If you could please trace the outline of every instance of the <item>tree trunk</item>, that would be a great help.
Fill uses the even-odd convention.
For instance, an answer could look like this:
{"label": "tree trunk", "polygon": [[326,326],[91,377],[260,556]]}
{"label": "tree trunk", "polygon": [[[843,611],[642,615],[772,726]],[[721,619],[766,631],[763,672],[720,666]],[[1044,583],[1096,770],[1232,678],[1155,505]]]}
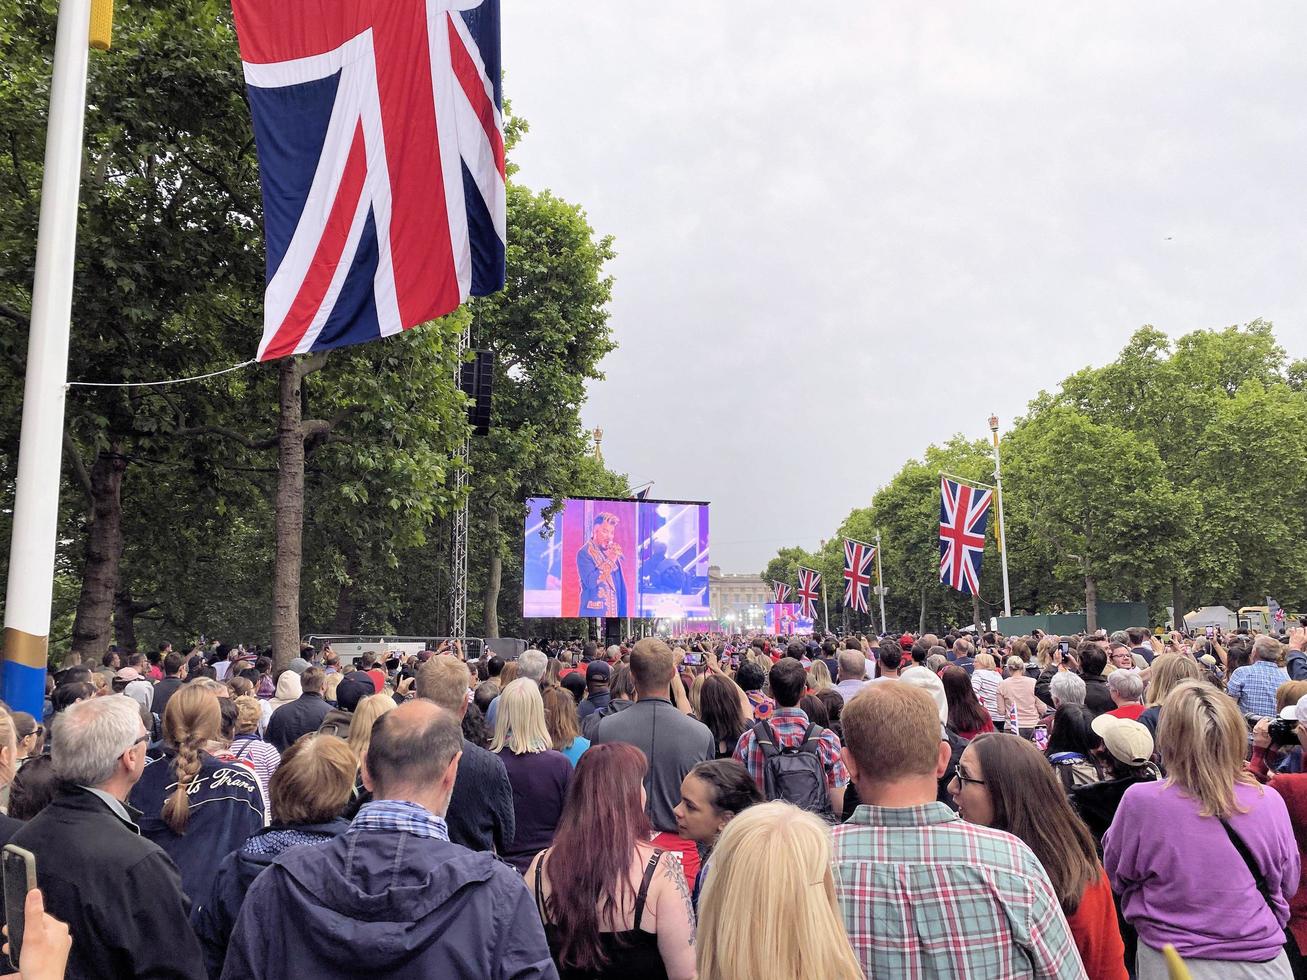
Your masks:
{"label": "tree trunk", "polygon": [[121,443],[113,442],[108,450],[100,452],[90,472],[90,481],[92,504],[85,547],[85,562],[80,594],[72,634],[72,651],[81,655],[84,662],[97,664],[108,648],[112,616],[123,548],[121,491],[126,462],[121,453]]}
{"label": "tree trunk", "polygon": [[354,633],[354,621],[357,605],[357,597],[355,583],[359,574],[359,560],[356,550],[347,544],[344,549],[346,580],[341,583],[338,589],[336,608],[331,628],[334,633],[340,635],[350,635]]}
{"label": "tree trunk", "polygon": [[1092,633],[1098,629],[1097,620],[1097,593],[1095,577],[1086,571],[1085,578],[1086,626],[1087,632]]}
{"label": "tree trunk", "polygon": [[971,597],[973,622],[977,638],[982,632],[980,601],[978,595],[973,593]]}
{"label": "tree trunk", "polygon": [[285,357],[279,365],[278,482],[275,506],[275,560],[273,578],[273,653],[275,669],[285,668],[299,653],[300,633],[299,615],[303,525],[305,452],[302,421],[301,387],[303,375],[295,357]]}
{"label": "tree trunk", "polygon": [[1186,614],[1185,599],[1180,581],[1177,576],[1171,580],[1172,600],[1174,611],[1172,628],[1184,630],[1184,618]]}
{"label": "tree trunk", "polygon": [[488,560],[486,584],[483,596],[483,638],[499,638],[499,630],[497,604],[501,587],[502,573],[502,562],[499,537],[499,516],[497,510],[492,509],[488,516],[488,546],[487,550]]}
{"label": "tree trunk", "polygon": [[115,604],[113,618],[113,625],[115,640],[118,646],[129,651],[135,651],[137,647],[137,640],[134,627],[134,620],[137,614],[133,600],[129,589],[119,589],[115,596]]}

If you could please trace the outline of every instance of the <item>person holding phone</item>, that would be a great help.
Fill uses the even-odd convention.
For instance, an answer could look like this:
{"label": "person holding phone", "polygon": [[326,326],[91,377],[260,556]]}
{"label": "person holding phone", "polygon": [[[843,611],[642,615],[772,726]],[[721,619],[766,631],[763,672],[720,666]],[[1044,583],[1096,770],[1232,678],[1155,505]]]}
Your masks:
{"label": "person holding phone", "polygon": [[[64,980],[72,943],[71,934],[67,925],[45,912],[43,897],[39,889],[33,888],[26,895],[23,910],[23,938],[18,957],[14,956],[9,942],[4,943],[4,953],[12,960],[18,959],[19,972],[4,974],[1,980]],[[9,938],[9,930],[6,925],[5,934]]]}

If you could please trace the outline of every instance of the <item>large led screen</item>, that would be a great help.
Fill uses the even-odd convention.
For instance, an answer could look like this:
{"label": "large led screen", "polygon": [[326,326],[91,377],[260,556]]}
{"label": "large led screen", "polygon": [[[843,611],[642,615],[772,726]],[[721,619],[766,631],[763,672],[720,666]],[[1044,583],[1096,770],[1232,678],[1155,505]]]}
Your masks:
{"label": "large led screen", "polygon": [[795,603],[766,603],[764,625],[767,633],[776,636],[810,635],[814,630],[814,620],[800,615],[800,605]]}
{"label": "large led screen", "polygon": [[523,615],[529,617],[594,617],[677,618],[709,615],[709,509],[707,503],[639,500],[567,499],[546,519],[553,502],[550,498],[529,498],[525,525]]}

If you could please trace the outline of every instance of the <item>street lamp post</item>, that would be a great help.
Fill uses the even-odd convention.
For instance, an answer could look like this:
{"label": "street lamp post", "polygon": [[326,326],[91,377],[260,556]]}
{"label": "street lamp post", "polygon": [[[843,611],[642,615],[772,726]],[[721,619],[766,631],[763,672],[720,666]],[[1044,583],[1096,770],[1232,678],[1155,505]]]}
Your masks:
{"label": "street lamp post", "polygon": [[997,415],[990,415],[989,424],[992,433],[994,460],[994,474],[996,486],[998,513],[998,533],[997,538],[1001,560],[1004,600],[1004,611],[1005,617],[1011,618],[1011,610],[1008,568],[1006,554],[1004,515],[998,428],[999,422]]}
{"label": "street lamp post", "polygon": [[883,582],[881,559],[881,536],[878,530],[875,537],[877,570],[877,583],[876,592],[878,596],[881,626],[881,636],[886,633],[885,599],[886,591]]}

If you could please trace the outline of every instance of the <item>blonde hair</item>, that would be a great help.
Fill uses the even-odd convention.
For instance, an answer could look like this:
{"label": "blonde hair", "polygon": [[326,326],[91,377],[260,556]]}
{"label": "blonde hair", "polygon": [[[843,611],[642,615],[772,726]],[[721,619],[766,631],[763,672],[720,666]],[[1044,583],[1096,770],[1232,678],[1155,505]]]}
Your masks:
{"label": "blonde hair", "polygon": [[325,823],[341,815],[353,792],[359,762],[347,743],[334,736],[321,733],[309,733],[288,747],[270,781],[269,796],[272,819],[277,824],[310,824]]}
{"label": "blonde hair", "polygon": [[262,709],[260,701],[256,697],[249,695],[243,695],[233,699],[238,711],[235,729],[236,735],[255,733],[262,716]]}
{"label": "blonde hair", "polygon": [[1196,662],[1186,655],[1170,653],[1157,656],[1150,667],[1146,704],[1150,707],[1163,704],[1172,690],[1185,681],[1202,680],[1202,671]]}
{"label": "blonde hair", "polygon": [[1052,653],[1057,650],[1060,642],[1058,638],[1053,636],[1046,636],[1041,639],[1037,645],[1035,653],[1035,659],[1037,664],[1041,671],[1049,666],[1052,662]]}
{"label": "blonde hair", "polygon": [[185,684],[168,701],[164,712],[163,729],[165,741],[176,749],[175,765],[176,789],[165,801],[161,811],[162,820],[175,834],[184,835],[189,816],[188,790],[191,783],[200,773],[202,762],[202,751],[205,744],[220,739],[221,711],[217,695],[211,689],[195,684]]}
{"label": "blonde hair", "polygon": [[974,667],[977,669],[982,669],[997,670],[997,662],[991,654],[982,652],[974,655]]}
{"label": "blonde hair", "polygon": [[546,752],[551,746],[551,738],[545,719],[542,699],[537,683],[529,678],[518,678],[507,685],[499,696],[495,729],[490,746],[491,752],[498,752],[506,748],[515,755]]}
{"label": "blonde hair", "polygon": [[825,661],[815,659],[808,671],[808,685],[814,692],[835,687]]}
{"label": "blonde hair", "polygon": [[358,760],[362,760],[370,744],[373,726],[377,719],[395,707],[395,702],[391,696],[383,694],[374,694],[364,698],[357,704],[351,720],[348,744]]}
{"label": "blonde hair", "polygon": [[693,716],[697,718],[700,714],[701,694],[703,688],[706,680],[707,674],[696,674],[687,693]]}
{"label": "blonde hair", "polygon": [[0,787],[7,786],[13,779],[17,772],[18,764],[18,742],[17,727],[12,713],[0,705]]}
{"label": "blonde hair", "polygon": [[699,908],[697,963],[699,980],[790,980],[802,976],[820,977],[824,980],[860,980],[863,976],[843,925],[832,874],[829,827],[815,816],[783,801],[753,805],[733,818],[723,830],[714,849]]}
{"label": "blonde hair", "polygon": [[322,692],[324,700],[332,702],[336,702],[338,688],[344,676],[338,672],[326,675]]}
{"label": "blonde hair", "polygon": [[1237,812],[1245,812],[1238,802],[1235,792],[1237,784],[1260,785],[1244,768],[1247,728],[1235,702],[1221,691],[1200,680],[1180,682],[1167,696],[1157,728],[1156,745],[1167,771],[1166,784],[1177,786],[1200,805],[1199,816],[1226,818]]}

